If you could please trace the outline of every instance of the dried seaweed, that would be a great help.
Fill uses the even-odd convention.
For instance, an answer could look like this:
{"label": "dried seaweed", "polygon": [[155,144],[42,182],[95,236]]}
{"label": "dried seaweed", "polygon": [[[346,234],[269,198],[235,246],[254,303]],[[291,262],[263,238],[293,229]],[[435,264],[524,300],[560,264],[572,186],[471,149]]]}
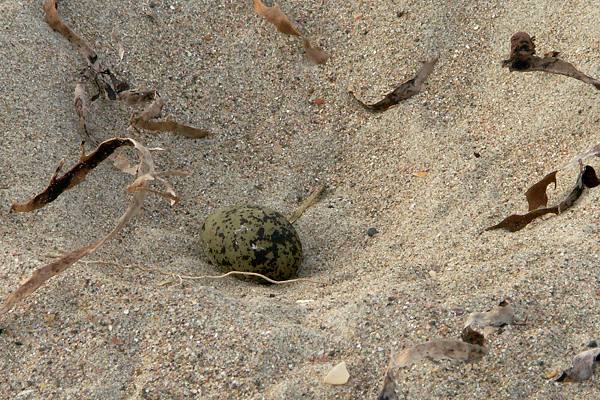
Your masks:
{"label": "dried seaweed", "polygon": [[289,35],[301,36],[300,32],[296,29],[287,16],[283,12],[277,3],[270,7],[266,6],[261,0],[253,0],[254,9],[256,13],[262,16],[269,22],[274,25],[279,32]]}
{"label": "dried seaweed", "polygon": [[325,64],[329,57],[328,54],[318,47],[313,47],[308,39],[304,38],[303,41],[303,45],[307,56],[309,60],[316,64]]}
{"label": "dried seaweed", "polygon": [[11,207],[11,211],[18,212],[29,212],[41,208],[55,200],[58,196],[82,182],[88,174],[98,165],[112,154],[117,149],[122,146],[129,146],[133,145],[132,140],[127,138],[114,138],[101,143],[93,152],[88,155],[82,154],[78,163],[59,178],[58,175],[64,162],[62,160],[57,168],[45,190],[27,202],[23,203],[13,203]]}
{"label": "dried seaweed", "polygon": [[385,98],[378,102],[373,104],[367,104],[358,99],[352,91],[349,92],[352,96],[361,106],[370,111],[375,112],[381,112],[386,110],[402,101],[407,99],[417,94],[421,91],[423,84],[432,72],[434,66],[437,62],[438,58],[436,57],[429,61],[424,63],[417,73],[415,77],[401,84],[390,93],[385,96]]}
{"label": "dried seaweed", "polygon": [[499,229],[503,229],[511,232],[515,232],[520,230],[536,219],[544,215],[552,213],[557,215],[571,208],[580,197],[586,187],[591,188],[598,186],[600,182],[592,166],[587,165],[581,169],[574,187],[567,197],[556,206],[545,208],[539,208],[522,215],[520,214],[514,214],[507,217],[499,223],[493,226],[486,228],[485,231],[489,231]]}
{"label": "dried seaweed", "polygon": [[[86,59],[94,81],[109,100],[119,100],[129,105],[135,105],[149,102],[153,102],[139,115],[134,114],[130,121],[131,125],[139,129],[162,132],[169,131],[185,137],[197,139],[207,137],[210,132],[182,124],[171,119],[163,121],[153,121],[160,113],[164,103],[156,91],[150,90],[143,91],[137,90],[130,90],[129,84],[116,77],[109,68],[104,66],[95,52],[89,45],[61,20],[57,12],[56,0],[45,0],[43,6],[47,22],[51,28],[58,32],[73,44]],[[85,123],[85,117],[87,113],[85,92],[83,85],[77,84],[76,89],[75,107],[78,114],[80,123],[85,129],[85,135],[91,139]],[[122,45],[114,33],[112,38],[117,41],[117,46],[119,50],[119,58],[122,59],[124,52]]]}
{"label": "dried seaweed", "polygon": [[253,6],[256,13],[264,18],[269,22],[275,26],[278,31],[287,35],[296,36],[301,37],[307,58],[312,62],[316,64],[323,64],[327,61],[329,57],[327,53],[318,47],[313,47],[309,39],[303,35],[299,31],[276,3],[270,7],[266,6],[261,0],[253,0]]}
{"label": "dried seaweed", "polygon": [[581,72],[571,64],[559,58],[559,52],[552,52],[545,54],[543,58],[535,55],[535,38],[524,32],[517,32],[511,38],[511,49],[509,59],[502,61],[502,67],[508,67],[511,72],[515,71],[526,72],[538,71],[562,75],[574,78],[591,85],[600,91],[600,81],[589,76]]}
{"label": "dried seaweed", "polygon": [[582,382],[591,378],[600,362],[600,348],[595,348],[580,353],[575,356],[572,362],[572,366],[569,368],[561,372],[553,381],[564,383],[573,382]]}
{"label": "dried seaweed", "polygon": [[[172,119],[160,120],[155,120],[155,118],[159,116],[164,105],[164,102],[160,96],[155,91],[153,100],[141,113],[132,115],[130,123],[132,127],[139,129],[143,129],[155,132],[165,132],[169,131],[188,138],[197,139],[204,138],[211,135],[210,132],[180,123]],[[140,97],[147,98],[147,95],[142,94]],[[133,97],[128,97],[131,102]]]}
{"label": "dried seaweed", "polygon": [[548,197],[546,191],[548,186],[553,182],[555,190],[557,183],[556,179],[556,175],[558,171],[557,170],[548,174],[541,180],[530,187],[525,194],[529,205],[529,211],[532,211],[541,207],[547,207]]}
{"label": "dried seaweed", "polygon": [[[106,242],[116,236],[122,229],[138,212],[142,207],[146,194],[149,183],[161,175],[166,174],[157,173],[149,150],[135,140],[128,138],[114,138],[100,144],[97,150],[90,157],[96,165],[118,147],[125,145],[134,146],[138,153],[140,161],[137,168],[138,176],[128,189],[134,193],[127,209],[118,221],[116,226],[104,237],[78,249],[68,252],[58,259],[35,270],[30,278],[28,279],[6,298],[0,309],[0,316],[6,314],[18,303],[30,295],[48,280],[64,271],[80,259],[93,252]],[[51,188],[54,181],[71,182],[67,188],[74,186],[82,180],[81,176],[74,173],[74,178],[69,179],[56,179],[57,171],[51,179]],[[28,211],[41,207],[49,202],[38,202],[33,200],[25,204],[32,204]],[[89,169],[84,173],[83,177],[91,170],[90,163],[86,164],[84,160],[77,164],[85,165],[81,170]],[[71,171],[79,171],[75,166]],[[62,192],[57,192],[57,196]],[[65,187],[63,182],[62,187]]]}

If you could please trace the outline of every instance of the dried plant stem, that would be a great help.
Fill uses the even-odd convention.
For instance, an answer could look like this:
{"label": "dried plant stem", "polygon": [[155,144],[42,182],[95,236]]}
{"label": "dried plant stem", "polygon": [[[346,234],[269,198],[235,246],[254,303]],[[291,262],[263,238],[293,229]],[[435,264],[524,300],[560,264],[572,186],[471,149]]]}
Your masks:
{"label": "dried plant stem", "polygon": [[166,272],[159,269],[154,269],[137,265],[124,265],[119,263],[100,260],[83,260],[79,263],[88,264],[93,264],[110,265],[125,268],[129,268],[127,267],[138,269],[147,272],[157,273],[171,277],[177,277],[180,281],[185,279],[190,280],[215,279],[221,279],[228,276],[237,275],[253,276],[261,278],[273,284],[285,284],[297,282],[307,282],[324,285],[324,282],[317,281],[306,278],[299,278],[287,280],[277,281],[258,273],[251,272],[233,271],[220,275],[202,275],[198,276],[184,275],[171,272]]}
{"label": "dried plant stem", "polygon": [[315,204],[323,192],[325,191],[326,187],[325,185],[321,185],[311,193],[295,210],[291,213],[287,219],[292,224],[296,222],[303,214],[308,208]]}

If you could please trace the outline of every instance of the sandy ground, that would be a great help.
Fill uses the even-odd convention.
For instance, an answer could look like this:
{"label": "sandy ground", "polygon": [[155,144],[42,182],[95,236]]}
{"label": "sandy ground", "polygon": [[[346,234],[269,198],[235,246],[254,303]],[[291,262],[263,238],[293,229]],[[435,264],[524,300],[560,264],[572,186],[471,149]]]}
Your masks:
{"label": "sandy ground", "polygon": [[[537,37],[539,53],[554,50],[592,76],[600,77],[599,1],[459,1],[447,2],[425,1],[280,1],[282,8],[332,56],[325,66],[312,66],[304,57],[298,41],[280,34],[253,12],[250,1],[60,0],[59,14],[109,61],[118,61],[112,31],[122,36],[126,57],[114,70],[137,87],[157,89],[167,100],[167,112],[216,134],[213,139],[192,141],[167,134],[139,136],[145,144],[169,150],[155,155],[161,168],[188,168],[194,175],[174,180],[183,201],[172,209],[159,198],[149,198],[143,213],[119,237],[88,258],[121,264],[79,263],[35,293],[0,322],[0,398],[37,399],[375,399],[391,351],[438,337],[457,337],[468,312],[486,310],[508,295],[525,325],[509,326],[490,338],[489,353],[480,363],[468,365],[452,362],[427,363],[394,373],[403,399],[590,399],[600,397],[597,376],[589,383],[562,385],[548,382],[544,374],[570,365],[571,358],[600,336],[599,190],[589,192],[570,212],[534,223],[519,233],[479,232],[513,212],[527,210],[523,193],[528,186],[597,140],[600,112],[599,92],[576,80],[551,75],[510,73],[498,63],[507,56],[511,34],[522,29]],[[0,0],[0,123],[2,142],[0,149],[0,296],[4,297],[54,253],[88,243],[109,231],[125,206],[128,177],[103,164],[81,185],[35,213],[8,214],[10,202],[27,198],[42,189],[60,159],[75,160],[78,154],[77,122],[72,105],[74,84],[84,63],[69,43],[44,24],[40,1]],[[300,275],[328,283],[262,286],[234,279],[193,281],[161,285],[169,277],[130,266],[189,275],[214,274],[202,255],[197,234],[207,213],[219,206],[252,202],[290,213],[313,186],[327,182],[330,191],[295,224],[303,241],[306,259]],[[364,101],[374,101],[411,76],[432,53],[441,58],[421,94],[378,116],[357,108],[346,92],[353,89]],[[93,104],[89,121],[92,134],[101,139],[125,134],[130,110],[121,104],[100,99]],[[341,360],[347,363],[351,378],[345,386],[333,387],[321,383],[326,372]],[[551,203],[569,191],[577,172],[560,173],[558,190],[550,190]],[[380,232],[372,238],[365,233],[371,226]],[[414,177],[413,172],[429,170],[426,177]]]}

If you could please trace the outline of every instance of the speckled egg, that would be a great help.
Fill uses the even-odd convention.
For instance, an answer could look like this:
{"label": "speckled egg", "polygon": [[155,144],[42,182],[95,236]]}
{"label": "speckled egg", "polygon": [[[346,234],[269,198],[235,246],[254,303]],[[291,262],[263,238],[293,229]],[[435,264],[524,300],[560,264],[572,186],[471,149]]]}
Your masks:
{"label": "speckled egg", "polygon": [[296,230],[282,214],[262,207],[242,205],[222,208],[215,211],[207,217],[201,229],[201,242],[206,254],[213,264],[225,272],[234,271],[239,271],[260,273],[274,280],[286,280],[295,276],[303,261],[302,245]]}

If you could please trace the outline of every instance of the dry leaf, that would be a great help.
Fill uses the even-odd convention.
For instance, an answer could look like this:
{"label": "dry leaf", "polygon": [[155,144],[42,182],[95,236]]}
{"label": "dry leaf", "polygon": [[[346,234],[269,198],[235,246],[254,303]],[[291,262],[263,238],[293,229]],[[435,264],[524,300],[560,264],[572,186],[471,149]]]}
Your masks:
{"label": "dry leaf", "polygon": [[426,170],[421,170],[423,171],[418,171],[413,173],[414,176],[417,177],[424,177],[428,175],[428,171]]}
{"label": "dry leaf", "polygon": [[308,39],[304,37],[303,41],[303,45],[307,56],[313,63],[318,64],[325,64],[329,57],[328,54],[318,47],[313,47]]}
{"label": "dry leaf", "polygon": [[456,360],[469,363],[479,361],[488,352],[485,347],[464,342],[460,340],[446,339],[438,339],[411,347],[404,350],[393,358],[390,366],[403,368],[427,359],[433,360],[444,359]]}
{"label": "dry leaf", "polygon": [[279,6],[280,5],[275,4],[271,7],[267,7],[261,0],[253,0],[254,10],[255,8],[256,13],[264,17],[268,22],[272,23],[276,27],[278,31],[288,35],[301,36],[299,32],[294,26],[289,19],[283,12]]}
{"label": "dry leaf", "polygon": [[532,211],[541,207],[547,207],[548,197],[546,191],[548,186],[552,183],[554,183],[554,187],[556,190],[556,175],[558,171],[557,170],[548,174],[541,180],[535,184],[530,187],[525,194],[529,205],[529,211]]}
{"label": "dry leaf", "polygon": [[524,32],[517,32],[511,38],[511,50],[509,59],[502,62],[502,65],[509,68],[509,71],[529,72],[530,71],[539,71],[568,76],[592,85],[600,91],[600,81],[589,76],[583,73],[577,69],[571,64],[558,58],[559,52],[554,52],[548,53],[542,58],[535,55],[535,38]]}
{"label": "dry leaf", "polygon": [[563,371],[559,376],[555,377],[555,381],[564,383],[571,382],[582,382],[591,378],[600,362],[600,347],[582,352],[575,356],[572,362],[572,366],[566,370]]}
{"label": "dry leaf", "polygon": [[378,396],[377,400],[398,400],[398,397],[396,393],[396,384],[391,374],[391,370],[388,370],[385,376],[384,381],[383,387]]}
{"label": "dry leaf", "polygon": [[[127,209],[119,219],[115,227],[104,237],[81,248],[68,252],[58,259],[35,270],[30,278],[28,279],[6,298],[0,310],[0,316],[7,313],[18,303],[34,292],[48,280],[64,271],[80,259],[93,252],[106,242],[115,237],[122,229],[138,212],[142,207],[146,192],[142,190],[136,190],[132,197]],[[101,143],[98,148],[87,160],[93,159],[96,164],[107,157],[115,149],[123,145],[129,145],[134,146],[138,153],[140,159],[138,167],[138,176],[132,185],[137,184],[139,188],[146,188],[150,181],[154,180],[159,174],[155,170],[154,164],[150,152],[142,145],[131,138],[114,138]],[[24,206],[30,205],[32,210],[40,207],[49,202],[36,202],[34,198]],[[62,189],[74,186],[78,176],[74,179],[70,178],[71,186],[61,184]],[[56,180],[56,173],[52,176],[50,188],[53,182],[67,182],[61,178]],[[77,171],[80,164],[85,164],[86,158],[69,171]],[[46,198],[56,197],[61,193],[57,194]],[[85,168],[90,168],[89,162]]]}
{"label": "dry leaf", "polygon": [[483,328],[488,326],[495,327],[500,327],[511,324],[514,319],[514,310],[512,306],[508,301],[504,300],[497,306],[487,312],[474,312],[469,315],[465,324],[465,328],[470,327],[476,327]]}
{"label": "dry leaf", "polygon": [[55,172],[51,178],[48,186],[44,191],[25,203],[13,203],[11,207],[11,211],[20,212],[29,212],[43,207],[56,199],[59,195],[77,185],[83,181],[89,172],[90,172],[117,149],[122,146],[129,146],[133,145],[132,140],[127,138],[114,138],[101,143],[90,155],[82,155],[78,163],[63,175],[58,177],[63,162],[60,163]]}
{"label": "dry leaf", "polygon": [[342,362],[333,367],[324,378],[324,383],[332,385],[343,385],[347,383],[350,376],[347,370],[346,363],[342,361]]}
{"label": "dry leaf", "polygon": [[424,62],[422,67],[417,73],[415,77],[401,84],[393,91],[385,96],[385,98],[374,104],[365,104],[355,96],[353,92],[349,92],[361,106],[370,111],[377,112],[381,112],[386,110],[402,101],[407,99],[417,94],[421,91],[423,84],[432,71],[434,66],[439,58],[435,57],[430,61]]}

